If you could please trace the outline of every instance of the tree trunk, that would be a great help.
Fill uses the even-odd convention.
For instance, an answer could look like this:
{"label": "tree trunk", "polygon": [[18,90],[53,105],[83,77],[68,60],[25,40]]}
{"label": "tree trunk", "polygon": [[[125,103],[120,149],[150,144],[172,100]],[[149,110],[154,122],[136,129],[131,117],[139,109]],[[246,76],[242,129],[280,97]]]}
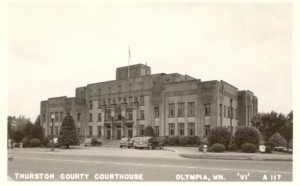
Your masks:
{"label": "tree trunk", "polygon": [[69,145],[66,145],[66,148],[69,149]]}

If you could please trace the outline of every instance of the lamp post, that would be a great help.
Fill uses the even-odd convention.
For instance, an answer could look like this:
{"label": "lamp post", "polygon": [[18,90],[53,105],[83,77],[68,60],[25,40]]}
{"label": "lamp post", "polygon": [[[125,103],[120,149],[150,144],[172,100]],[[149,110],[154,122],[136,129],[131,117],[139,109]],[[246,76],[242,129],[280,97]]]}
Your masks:
{"label": "lamp post", "polygon": [[51,116],[52,125],[51,132],[52,145],[51,143],[51,151],[54,151],[54,142],[53,138],[54,128],[54,120],[55,116],[53,113]]}

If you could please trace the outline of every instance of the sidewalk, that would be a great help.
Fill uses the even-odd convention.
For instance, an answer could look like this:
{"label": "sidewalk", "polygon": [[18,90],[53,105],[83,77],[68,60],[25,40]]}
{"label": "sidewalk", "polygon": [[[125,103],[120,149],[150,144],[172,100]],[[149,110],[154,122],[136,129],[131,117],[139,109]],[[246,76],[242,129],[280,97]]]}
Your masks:
{"label": "sidewalk", "polygon": [[206,153],[198,151],[198,147],[170,147],[168,146],[163,149],[170,150],[174,152],[175,152],[180,156],[185,158],[204,159],[213,159],[234,160],[246,160],[267,161],[293,161],[293,156],[292,154],[278,153],[267,154],[263,153],[252,153],[234,152],[230,152],[216,153],[208,152]]}

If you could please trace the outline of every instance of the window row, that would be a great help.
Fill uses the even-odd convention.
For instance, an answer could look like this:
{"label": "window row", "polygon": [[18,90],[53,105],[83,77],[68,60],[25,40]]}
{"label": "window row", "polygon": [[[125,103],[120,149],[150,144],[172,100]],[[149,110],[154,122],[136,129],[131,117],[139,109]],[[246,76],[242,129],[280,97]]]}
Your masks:
{"label": "window row", "polygon": [[237,119],[238,119],[238,115],[237,111],[238,112],[237,108],[230,107],[225,105],[220,104],[219,107],[220,117],[228,118]]}
{"label": "window row", "polygon": [[[124,120],[133,120],[133,112],[129,110],[130,111],[126,111]],[[121,111],[115,111],[115,115],[114,119],[118,121],[121,120],[122,120],[122,115]],[[111,112],[105,112],[104,115],[104,120],[107,121],[111,120],[112,119]],[[144,110],[140,110],[139,113],[139,120],[145,120],[145,115]],[[97,113],[97,120],[98,122],[102,122],[102,113]],[[93,122],[93,115],[91,112],[89,115],[89,122]],[[81,115],[79,112],[78,115],[79,113],[78,120],[79,122],[80,116]]]}
{"label": "window row", "polygon": [[[177,131],[177,135],[181,136],[185,135],[185,123],[178,123]],[[187,134],[190,136],[194,136],[195,134],[195,123],[188,123]],[[171,136],[175,135],[175,123],[169,123],[169,136]]]}
{"label": "window row", "polygon": [[[188,117],[194,117],[195,115],[195,102],[188,102],[187,107],[188,105],[187,109],[188,113],[187,112]],[[185,115],[185,103],[177,103],[177,117],[184,117]],[[168,117],[170,118],[174,118],[175,116],[175,103],[169,103],[168,106]]]}
{"label": "window row", "polygon": [[[122,104],[126,103],[127,105],[127,102],[129,106],[133,106],[131,105],[135,102],[139,103],[140,106],[144,106],[145,103],[144,96],[139,96],[141,97],[132,97],[124,98],[112,99],[102,100],[98,100],[98,109],[102,108],[101,107],[101,105],[107,105],[108,109],[109,108],[113,105],[118,104]],[[92,110],[93,108],[93,101],[89,101],[89,109]]]}
{"label": "window row", "polygon": [[[52,118],[51,117],[53,114],[54,116],[54,122],[62,122],[63,118],[63,112],[50,112],[49,119],[50,117],[50,122]],[[46,120],[46,115],[43,115],[42,120],[44,123]]]}

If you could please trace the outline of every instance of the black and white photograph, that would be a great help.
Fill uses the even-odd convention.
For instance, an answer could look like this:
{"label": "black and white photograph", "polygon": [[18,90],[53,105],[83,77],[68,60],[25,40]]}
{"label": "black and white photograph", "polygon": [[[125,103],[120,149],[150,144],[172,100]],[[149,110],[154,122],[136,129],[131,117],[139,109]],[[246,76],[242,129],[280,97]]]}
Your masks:
{"label": "black and white photograph", "polygon": [[7,32],[5,38],[7,48],[2,51],[6,56],[3,67],[6,90],[0,100],[4,99],[4,111],[1,110],[2,134],[3,183],[45,182],[50,183],[82,182],[101,184],[112,182],[118,183],[177,182],[181,184],[214,182],[218,184],[233,182],[278,183],[294,185],[297,180],[296,166],[297,142],[294,138],[294,109],[296,112],[295,75],[295,6],[295,1],[245,1],[223,2],[193,1],[124,1],[70,1],[6,1],[5,6]]}

